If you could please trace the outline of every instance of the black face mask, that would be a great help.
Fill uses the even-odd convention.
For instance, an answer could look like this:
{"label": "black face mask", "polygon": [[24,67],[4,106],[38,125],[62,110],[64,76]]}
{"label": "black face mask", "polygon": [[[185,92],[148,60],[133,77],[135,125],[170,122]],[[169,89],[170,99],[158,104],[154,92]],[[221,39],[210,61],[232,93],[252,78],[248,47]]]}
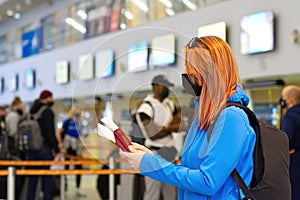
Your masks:
{"label": "black face mask", "polygon": [[53,101],[49,102],[46,104],[50,107],[51,107],[55,104],[54,103]]}
{"label": "black face mask", "polygon": [[161,97],[163,99],[167,98],[169,95],[169,89],[165,87],[162,92]]}
{"label": "black face mask", "polygon": [[182,74],[182,85],[186,92],[192,95],[193,96],[200,96],[202,88],[202,86],[196,85],[192,83],[188,77],[188,75],[186,74]]}
{"label": "black face mask", "polygon": [[4,116],[0,116],[0,121],[3,121],[4,123],[5,119],[5,114]]}
{"label": "black face mask", "polygon": [[23,111],[21,109],[17,109],[16,112],[20,115],[22,116],[23,115]]}
{"label": "black face mask", "polygon": [[279,103],[281,107],[282,108],[286,108],[287,106],[286,102],[282,97],[279,99]]}

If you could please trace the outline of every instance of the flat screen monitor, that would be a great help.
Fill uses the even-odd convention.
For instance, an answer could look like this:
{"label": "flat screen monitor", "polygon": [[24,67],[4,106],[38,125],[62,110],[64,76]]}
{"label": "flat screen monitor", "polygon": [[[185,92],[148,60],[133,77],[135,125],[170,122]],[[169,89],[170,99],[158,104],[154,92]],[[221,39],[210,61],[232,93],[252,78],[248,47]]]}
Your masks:
{"label": "flat screen monitor", "polygon": [[36,75],[35,70],[31,69],[27,69],[25,73],[25,81],[26,89],[30,90],[33,89],[34,89],[36,82]]}
{"label": "flat screen monitor", "polygon": [[65,84],[69,82],[70,80],[70,65],[68,61],[66,60],[61,60],[56,63],[56,69],[55,82],[58,84]]}
{"label": "flat screen monitor", "polygon": [[7,90],[10,92],[14,92],[18,90],[18,74],[12,74],[8,76],[7,79]]}
{"label": "flat screen monitor", "polygon": [[148,46],[148,42],[149,41],[143,40],[130,45],[129,47],[128,54],[128,71],[133,72],[135,72],[144,71],[148,69],[148,59],[149,53]]}
{"label": "flat screen monitor", "polygon": [[89,80],[94,78],[94,72],[95,74],[94,65],[94,58],[92,54],[84,54],[86,55],[81,55],[79,58],[79,67],[78,74],[79,72],[78,79],[81,80]]}
{"label": "flat screen monitor", "polygon": [[223,21],[219,21],[221,22],[218,22],[206,25],[200,26],[198,29],[198,36],[200,37],[207,36],[211,35],[216,36],[226,41],[226,23]]}
{"label": "flat screen monitor", "polygon": [[2,76],[0,79],[0,94],[4,93],[4,79]]}
{"label": "flat screen monitor", "polygon": [[175,35],[173,34],[169,34],[161,36],[160,36],[153,38],[152,43],[152,45],[150,57],[150,65],[152,65],[155,67],[160,67],[169,66],[175,64],[176,59],[175,46]]}
{"label": "flat screen monitor", "polygon": [[255,13],[242,17],[240,21],[240,51],[242,55],[250,54],[254,54],[266,52],[274,50],[274,42],[275,38],[274,25],[274,13],[270,10],[264,11]]}
{"label": "flat screen monitor", "polygon": [[96,76],[101,78],[110,77],[114,75],[114,53],[113,49],[105,49],[107,50],[102,50],[97,52],[95,56],[95,60]]}

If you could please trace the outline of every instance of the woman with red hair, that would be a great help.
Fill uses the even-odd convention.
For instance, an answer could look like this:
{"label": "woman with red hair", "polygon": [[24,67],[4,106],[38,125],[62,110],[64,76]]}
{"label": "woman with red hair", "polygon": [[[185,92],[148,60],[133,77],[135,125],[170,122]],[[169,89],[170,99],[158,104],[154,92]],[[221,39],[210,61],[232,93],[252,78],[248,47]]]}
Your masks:
{"label": "woman with red hair", "polygon": [[[143,146],[136,144],[130,146],[131,153],[121,152],[121,155],[127,158],[132,167],[139,170],[144,175],[165,183],[174,185],[178,187],[178,199],[195,199],[199,200],[216,199],[238,199],[243,198],[243,194],[240,194],[238,187],[230,174],[235,168],[249,187],[253,172],[253,167],[252,154],[256,140],[255,133],[249,123],[246,113],[242,110],[234,106],[226,107],[226,102],[235,102],[245,106],[249,103],[249,99],[241,87],[237,64],[230,48],[226,42],[219,38],[214,36],[200,37],[193,37],[184,48],[185,69],[182,74],[182,84],[186,91],[195,97],[194,102],[195,103],[196,115],[186,137],[182,152],[180,164],[174,164],[165,160]],[[215,124],[208,140],[207,131],[211,123]]]}

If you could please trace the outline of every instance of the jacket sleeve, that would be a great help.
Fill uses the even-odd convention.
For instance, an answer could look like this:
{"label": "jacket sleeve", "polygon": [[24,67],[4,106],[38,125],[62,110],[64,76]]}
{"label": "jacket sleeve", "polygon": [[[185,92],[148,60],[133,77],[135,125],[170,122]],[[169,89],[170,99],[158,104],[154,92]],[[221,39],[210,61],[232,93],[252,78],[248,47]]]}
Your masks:
{"label": "jacket sleeve", "polygon": [[44,139],[44,144],[50,148],[55,150],[56,152],[58,148],[58,144],[57,141],[55,137],[55,127],[54,118],[54,114],[51,109],[46,109],[43,113],[41,119],[40,118],[40,123],[42,128],[42,132]]}
{"label": "jacket sleeve", "polygon": [[[206,195],[212,195],[218,191],[228,178],[232,170],[237,166],[241,153],[245,149],[244,145],[248,134],[246,123],[250,124],[245,116],[240,116],[239,113],[235,114],[230,110],[223,119],[218,118],[209,143],[205,140],[203,141],[202,146],[197,147],[193,146],[196,155],[199,163],[199,165],[195,167],[188,167],[180,165],[176,165],[168,162],[158,155],[154,155],[146,154],[143,156],[140,168],[141,173],[154,179],[169,184],[174,185],[182,189]],[[202,132],[199,130],[196,134],[206,134],[206,131]],[[189,152],[189,149],[184,150]],[[245,181],[249,182],[250,180]]]}

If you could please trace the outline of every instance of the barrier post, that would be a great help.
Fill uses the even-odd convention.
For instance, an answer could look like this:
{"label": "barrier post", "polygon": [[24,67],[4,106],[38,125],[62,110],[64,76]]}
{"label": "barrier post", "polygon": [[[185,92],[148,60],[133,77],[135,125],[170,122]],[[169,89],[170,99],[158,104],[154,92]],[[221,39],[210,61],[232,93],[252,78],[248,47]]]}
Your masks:
{"label": "barrier post", "polygon": [[[65,175],[60,175],[60,200],[65,200]],[[63,153],[61,153],[61,161],[65,161],[65,157]],[[64,167],[65,169],[65,164]]]}
{"label": "barrier post", "polygon": [[16,171],[15,167],[10,166],[9,168],[8,166],[8,170],[7,187],[7,200],[15,200],[15,181]]}
{"label": "barrier post", "polygon": [[[115,185],[114,181],[115,183],[114,176],[115,178],[114,174],[110,173],[109,176],[109,200],[115,200],[115,193],[114,188],[115,190],[114,186]],[[114,157],[109,157],[109,169],[114,169]]]}

